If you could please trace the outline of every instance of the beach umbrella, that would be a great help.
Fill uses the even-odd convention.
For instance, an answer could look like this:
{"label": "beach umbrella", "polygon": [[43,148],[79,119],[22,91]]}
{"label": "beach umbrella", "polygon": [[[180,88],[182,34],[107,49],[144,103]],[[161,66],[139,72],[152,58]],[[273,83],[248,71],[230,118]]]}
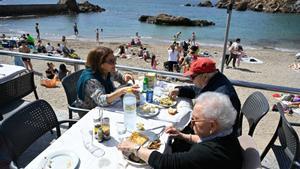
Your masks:
{"label": "beach umbrella", "polygon": [[225,34],[224,41],[223,52],[221,66],[221,72],[223,73],[224,70],[225,58],[227,47],[228,36],[230,27],[231,16],[232,12],[233,5],[235,1],[236,0],[230,0],[230,2],[228,6],[227,7],[227,20]]}

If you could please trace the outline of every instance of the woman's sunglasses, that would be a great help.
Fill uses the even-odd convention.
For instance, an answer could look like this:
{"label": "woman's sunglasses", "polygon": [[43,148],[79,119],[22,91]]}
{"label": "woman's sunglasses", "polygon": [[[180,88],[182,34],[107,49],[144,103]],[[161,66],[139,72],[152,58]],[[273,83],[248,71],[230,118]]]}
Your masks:
{"label": "woman's sunglasses", "polygon": [[115,59],[110,59],[105,61],[105,63],[112,65],[116,64],[116,59],[114,58]]}

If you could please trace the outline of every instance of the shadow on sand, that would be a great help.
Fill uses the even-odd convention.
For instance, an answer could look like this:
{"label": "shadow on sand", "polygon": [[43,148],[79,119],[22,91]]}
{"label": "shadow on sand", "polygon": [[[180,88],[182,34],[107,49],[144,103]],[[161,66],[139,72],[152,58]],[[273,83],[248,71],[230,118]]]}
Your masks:
{"label": "shadow on sand", "polygon": [[229,69],[229,68],[232,69],[238,70],[251,73],[260,73],[262,72],[253,71],[249,69],[245,68],[233,68],[229,66],[229,67],[226,68]]}

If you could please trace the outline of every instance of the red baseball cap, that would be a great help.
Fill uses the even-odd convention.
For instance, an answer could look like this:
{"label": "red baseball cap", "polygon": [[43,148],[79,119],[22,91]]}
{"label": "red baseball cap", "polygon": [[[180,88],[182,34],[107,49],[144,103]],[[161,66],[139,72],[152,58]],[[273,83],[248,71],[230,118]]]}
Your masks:
{"label": "red baseball cap", "polygon": [[212,59],[206,58],[200,57],[202,58],[199,58],[191,64],[191,66],[189,70],[190,71],[185,72],[184,75],[185,76],[190,76],[195,74],[206,73],[210,73],[216,71],[216,64]]}

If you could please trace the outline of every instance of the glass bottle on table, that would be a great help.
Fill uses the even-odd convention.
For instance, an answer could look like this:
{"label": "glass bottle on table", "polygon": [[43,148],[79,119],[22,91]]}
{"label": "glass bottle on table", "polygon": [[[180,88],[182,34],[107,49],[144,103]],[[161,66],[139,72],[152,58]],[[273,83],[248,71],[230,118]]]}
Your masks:
{"label": "glass bottle on table", "polygon": [[124,119],[124,123],[126,128],[130,131],[134,131],[136,128],[137,115],[136,112],[136,106],[137,100],[136,102],[136,97],[133,93],[132,88],[128,89],[126,94],[124,95],[123,99],[123,103]]}
{"label": "glass bottle on table", "polygon": [[148,88],[148,79],[145,75],[143,82],[143,91],[141,92],[145,93],[146,93],[146,92]]}

